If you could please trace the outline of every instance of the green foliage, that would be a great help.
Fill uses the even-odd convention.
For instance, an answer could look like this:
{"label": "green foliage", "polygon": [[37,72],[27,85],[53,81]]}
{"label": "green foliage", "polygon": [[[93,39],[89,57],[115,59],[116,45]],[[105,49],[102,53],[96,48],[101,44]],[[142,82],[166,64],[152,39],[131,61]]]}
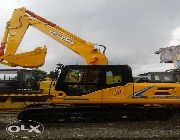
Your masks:
{"label": "green foliage", "polygon": [[57,70],[53,71],[51,71],[49,75],[50,78],[53,79],[57,79],[58,77],[59,71]]}
{"label": "green foliage", "polygon": [[36,82],[43,81],[45,77],[46,79],[47,75],[48,77],[47,72],[37,69],[35,69],[34,72],[34,77]]}
{"label": "green foliage", "polygon": [[64,68],[64,65],[59,63],[59,65],[58,63],[55,71],[51,71],[48,76],[50,77],[48,78],[51,78],[53,80],[57,80],[60,72],[62,71],[60,70]]}

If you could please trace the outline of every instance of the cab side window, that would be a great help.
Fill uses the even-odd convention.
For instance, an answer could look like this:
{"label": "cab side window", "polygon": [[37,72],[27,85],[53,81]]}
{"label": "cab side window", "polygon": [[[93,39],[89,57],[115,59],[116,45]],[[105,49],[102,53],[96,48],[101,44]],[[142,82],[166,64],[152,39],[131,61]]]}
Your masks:
{"label": "cab side window", "polygon": [[71,69],[68,71],[66,76],[64,80],[64,83],[66,83],[66,87],[65,92],[70,96],[78,96],[85,95],[89,93],[97,90],[98,89],[99,75],[99,70],[95,68],[86,68],[88,69],[82,68],[78,68],[80,69]]}
{"label": "cab side window", "polygon": [[106,85],[112,85],[110,86],[120,84],[122,82],[122,78],[121,71],[114,68],[109,68],[111,69],[107,69],[106,72]]}

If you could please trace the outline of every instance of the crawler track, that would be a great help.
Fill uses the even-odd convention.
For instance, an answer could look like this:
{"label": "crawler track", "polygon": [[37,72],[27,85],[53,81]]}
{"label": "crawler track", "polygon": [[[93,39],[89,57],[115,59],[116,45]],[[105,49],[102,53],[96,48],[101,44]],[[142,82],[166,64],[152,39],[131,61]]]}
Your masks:
{"label": "crawler track", "polygon": [[73,123],[82,122],[95,123],[99,123],[109,121],[107,122],[126,121],[136,121],[157,120],[162,120],[167,119],[172,117],[173,113],[171,109],[165,108],[152,107],[130,106],[116,106],[96,105],[92,106],[82,105],[72,105],[68,106],[60,105],[51,105],[45,104],[47,105],[32,105],[27,107],[22,111],[19,113],[17,118],[24,121],[31,120],[37,120],[35,121],[50,123],[54,122]]}

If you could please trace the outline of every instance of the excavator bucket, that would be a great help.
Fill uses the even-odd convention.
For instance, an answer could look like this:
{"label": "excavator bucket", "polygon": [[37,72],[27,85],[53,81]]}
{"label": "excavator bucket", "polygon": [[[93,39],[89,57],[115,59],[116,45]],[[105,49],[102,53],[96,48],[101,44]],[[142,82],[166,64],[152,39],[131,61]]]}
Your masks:
{"label": "excavator bucket", "polygon": [[[41,66],[45,63],[45,58],[47,50],[46,47],[39,47],[37,48],[33,51],[28,52],[19,54],[11,55],[9,55],[5,57],[3,62],[0,63],[13,66],[20,66],[25,68],[29,67],[27,68],[37,68]],[[3,63],[5,61],[8,63]]]}

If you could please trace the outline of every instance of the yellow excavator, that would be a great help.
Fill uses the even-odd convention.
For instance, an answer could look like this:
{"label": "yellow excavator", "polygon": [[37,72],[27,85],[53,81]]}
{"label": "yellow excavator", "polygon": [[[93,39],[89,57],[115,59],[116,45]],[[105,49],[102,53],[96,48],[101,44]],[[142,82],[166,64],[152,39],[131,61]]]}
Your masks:
{"label": "yellow excavator", "polygon": [[[157,118],[163,116],[168,116],[167,109],[180,104],[180,85],[177,83],[134,83],[133,80],[131,68],[127,65],[109,65],[105,54],[100,52],[92,43],[87,42],[49,21],[24,8],[18,8],[20,9],[15,9],[11,19],[7,24],[3,40],[1,44],[1,55],[0,59],[2,64],[13,66],[18,66],[32,68],[36,68],[43,65],[46,52],[46,48],[38,48],[33,51],[20,54],[16,54],[16,51],[25,33],[29,26],[32,26],[59,42],[84,58],[88,65],[66,65],[68,66],[59,65],[57,71],[60,72],[57,80],[52,82],[48,81],[44,81],[40,82],[40,87],[36,88],[27,88],[23,87],[8,91],[6,89],[0,93],[1,95],[12,96],[18,100],[22,99],[22,95],[26,95],[26,99],[31,97],[40,97],[39,100],[30,100],[28,105],[18,114],[18,119],[25,120],[31,119],[32,120],[57,120],[60,118],[66,119],[79,118],[84,119],[90,117],[94,118],[101,117],[105,118],[109,116],[118,118],[118,116],[122,117],[126,115],[131,118],[135,118],[140,115],[142,117],[149,116]],[[29,85],[34,85],[32,83],[33,79],[29,79]],[[40,60],[35,62],[33,59]],[[133,115],[126,111],[129,110]]]}

